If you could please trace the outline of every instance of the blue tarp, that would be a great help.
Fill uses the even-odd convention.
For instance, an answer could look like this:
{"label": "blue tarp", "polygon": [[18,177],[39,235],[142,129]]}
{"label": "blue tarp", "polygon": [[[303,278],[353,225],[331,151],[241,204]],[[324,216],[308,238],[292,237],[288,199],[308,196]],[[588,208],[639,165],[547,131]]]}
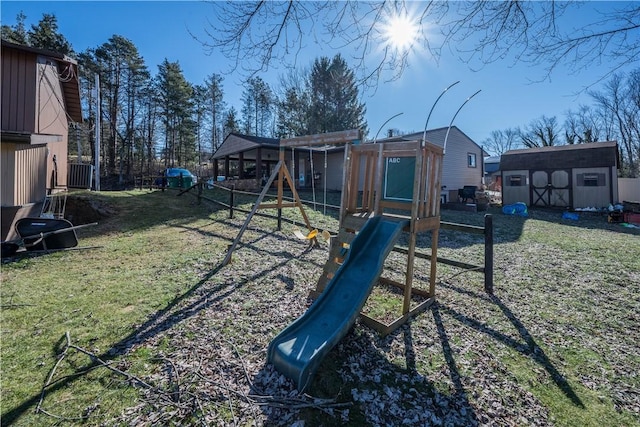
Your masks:
{"label": "blue tarp", "polygon": [[502,212],[507,215],[515,215],[524,217],[528,217],[528,210],[526,204],[522,202],[516,202],[516,203],[508,205],[503,206]]}

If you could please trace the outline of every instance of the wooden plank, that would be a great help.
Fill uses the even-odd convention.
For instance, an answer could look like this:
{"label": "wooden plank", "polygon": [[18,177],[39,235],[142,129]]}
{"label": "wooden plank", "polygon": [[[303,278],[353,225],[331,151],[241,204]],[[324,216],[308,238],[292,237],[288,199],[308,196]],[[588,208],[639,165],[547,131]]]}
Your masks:
{"label": "wooden plank", "polygon": [[353,130],[340,131],[318,134],[301,136],[280,140],[280,147],[305,147],[325,145],[334,145],[361,140],[360,129],[351,129]]}
{"label": "wooden plank", "polygon": [[384,160],[382,154],[383,147],[380,147],[377,156],[377,161],[375,164],[375,193],[374,210],[375,214],[382,214],[382,209],[380,206],[380,202],[382,201],[383,193],[382,188],[384,164]]}
{"label": "wooden plank", "polygon": [[406,148],[390,151],[392,150],[386,150],[387,147],[385,145],[385,149],[382,153],[382,156],[385,160],[386,158],[401,157],[407,157],[411,158],[416,156],[416,151],[418,151],[414,148]]}
{"label": "wooden plank", "polygon": [[402,210],[411,211],[413,204],[414,203],[408,202],[395,201],[385,200],[380,200],[380,208],[383,209],[387,208],[390,209],[397,209]]}
{"label": "wooden plank", "polygon": [[420,233],[421,232],[432,230],[436,229],[440,227],[440,216],[435,216],[433,217],[421,218],[416,221],[416,232]]}
{"label": "wooden plank", "polygon": [[[313,229],[302,205],[300,202],[300,198],[295,187],[294,181],[288,171],[286,167],[281,167],[284,173],[284,177],[288,182],[294,198],[296,204],[300,211],[300,212],[309,231],[312,231]],[[311,239],[315,244],[316,240],[315,237]],[[279,198],[279,202],[281,203],[282,198]]]}
{"label": "wooden plank", "polygon": [[378,183],[378,174],[380,174],[380,165],[377,159],[374,155],[368,155],[368,175],[365,179],[367,180],[369,188],[368,200],[366,206],[365,206],[363,201],[363,205],[367,210],[375,212],[377,211],[376,204],[379,199],[380,189],[381,188]]}
{"label": "wooden plank", "polygon": [[437,256],[438,242],[439,228],[435,228],[432,233],[432,237],[431,241],[432,243],[431,251],[432,257],[430,265],[430,278],[429,291],[431,295],[435,297],[435,292],[437,276]]}
{"label": "wooden plank", "polygon": [[347,183],[348,198],[346,206],[346,211],[354,212],[358,207],[357,199],[358,197],[358,178],[360,169],[360,165],[361,157],[352,147],[351,158],[349,162],[350,174],[347,179]]}
{"label": "wooden plank", "polygon": [[324,268],[323,271],[323,275],[326,275],[326,277],[333,277],[337,271],[340,267],[341,266],[337,263],[331,260],[326,263]]}
{"label": "wooden plank", "polygon": [[253,216],[258,209],[259,205],[266,195],[271,185],[275,179],[280,173],[284,167],[284,163],[282,160],[277,163],[276,167],[264,187],[261,193],[253,207],[250,213],[242,226],[238,234],[230,246],[226,256],[223,261],[223,265],[227,265],[231,261],[231,257],[234,250],[236,246],[240,240],[242,236]]}
{"label": "wooden plank", "polygon": [[[436,256],[437,262],[466,270],[483,271],[484,267],[471,264],[454,260],[450,260],[445,258],[437,257]],[[423,252],[415,251],[415,257],[428,260],[432,260],[434,258],[429,254]],[[391,250],[397,253],[408,254],[408,249],[396,246]]]}
{"label": "wooden plank", "polygon": [[336,241],[349,244],[355,239],[356,235],[354,232],[346,231],[345,229],[341,229],[338,233],[336,237],[335,236]]}
{"label": "wooden plank", "polygon": [[[379,282],[396,287],[400,289],[404,289],[405,285],[396,281],[387,278],[381,277],[380,276]],[[417,288],[414,287],[412,292],[417,295],[419,295],[424,297],[428,297],[430,296],[429,292],[421,289]]]}
{"label": "wooden plank", "polygon": [[439,181],[437,173],[439,172],[437,164],[437,160],[434,154],[430,152],[430,169],[429,182],[431,185],[429,190],[429,198],[427,202],[428,208],[428,212],[424,215],[426,216],[432,215],[436,212],[433,211],[434,203],[439,203],[440,195]]}
{"label": "wooden plank", "polygon": [[342,227],[347,229],[360,230],[364,225],[369,218],[368,217],[359,217],[352,215],[346,215],[343,221]]}
{"label": "wooden plank", "polygon": [[396,318],[393,322],[386,324],[363,313],[360,313],[361,322],[378,332],[380,335],[385,336],[393,332],[403,325],[413,316],[423,311],[435,302],[435,298],[430,298],[423,302],[405,314],[400,317]]}
{"label": "wooden plank", "polygon": [[344,165],[342,180],[342,192],[340,201],[339,218],[339,224],[341,224],[344,216],[348,208],[348,196],[349,190],[347,186],[349,177],[351,172],[351,144],[346,144],[344,150]]}
{"label": "wooden plank", "polygon": [[464,232],[474,234],[485,234],[485,229],[484,227],[462,224],[454,223],[442,221],[440,224],[440,228]]}
{"label": "wooden plank", "polygon": [[285,203],[263,203],[259,205],[259,209],[264,209],[283,208],[287,208],[296,207],[300,206],[300,204],[295,202],[287,202]]}
{"label": "wooden plank", "polygon": [[389,334],[390,332],[388,329],[387,325],[363,313],[360,313],[360,319],[362,323],[379,333],[383,337]]}

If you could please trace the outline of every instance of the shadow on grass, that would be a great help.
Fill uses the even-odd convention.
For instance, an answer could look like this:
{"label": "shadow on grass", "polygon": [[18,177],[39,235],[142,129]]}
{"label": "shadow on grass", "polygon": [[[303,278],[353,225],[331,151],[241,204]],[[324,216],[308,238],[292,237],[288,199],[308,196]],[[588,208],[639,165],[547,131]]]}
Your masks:
{"label": "shadow on grass", "polygon": [[[308,391],[311,396],[321,402],[325,399],[335,405],[335,409],[325,415],[326,409],[320,404],[314,408],[301,409],[299,414],[295,414],[295,408],[284,405],[279,407],[263,407],[263,414],[267,419],[266,425],[282,425],[282,419],[287,420],[287,425],[293,425],[295,421],[303,421],[305,426],[313,427],[377,425],[431,425],[437,418],[446,425],[446,418],[457,420],[458,425],[477,426],[478,420],[460,380],[460,375],[451,351],[447,334],[442,324],[440,314],[435,310],[434,315],[455,389],[454,394],[446,394],[436,388],[428,378],[419,372],[416,366],[416,352],[411,324],[407,324],[380,340],[379,346],[374,345],[375,335],[364,333],[357,327],[353,328],[325,358],[313,378]],[[266,365],[254,376],[252,393],[273,396],[274,384],[280,384],[278,391],[284,400],[295,392],[293,381],[282,381],[270,365]],[[380,349],[388,349],[390,344],[400,337],[404,345],[405,367],[389,361]],[[458,413],[452,415],[453,407]]]}
{"label": "shadow on grass", "polygon": [[475,298],[479,298],[497,305],[518,332],[522,340],[515,339],[486,325],[486,324],[470,317],[456,310],[437,303],[443,312],[460,322],[475,329],[480,332],[484,333],[515,350],[524,356],[529,358],[537,363],[546,370],[557,386],[573,404],[584,409],[584,404],[574,391],[565,378],[558,370],[543,351],[537,344],[535,339],[524,325],[505,303],[498,297],[494,295],[484,295],[469,291],[450,284],[440,283],[439,286],[446,287],[456,292],[463,293]]}
{"label": "shadow on grass", "polygon": [[[220,264],[205,275],[196,283],[183,293],[175,298],[164,308],[151,315],[146,321],[132,332],[97,357],[105,362],[125,354],[134,344],[143,342],[169,329],[213,305],[223,300],[245,284],[259,279],[267,275],[269,271],[264,270],[249,277],[244,278],[239,282],[227,282],[215,285],[209,289],[202,290],[203,286],[224,268],[224,264]],[[0,418],[0,425],[4,426],[13,424],[18,418],[37,404],[41,396],[40,391],[19,405],[4,412]],[[276,250],[269,251],[256,247],[255,243],[267,237],[266,231],[260,230],[263,234],[253,241],[244,243],[242,247],[259,252],[265,252],[270,255],[285,257],[282,261],[270,267],[274,269],[280,269],[294,259],[303,255],[312,248],[307,247],[300,255]],[[98,361],[75,368],[75,372],[46,389],[48,394],[67,387],[99,365]],[[54,354],[59,355],[60,341],[53,345]],[[210,233],[215,237],[230,241],[229,237]],[[229,223],[228,225],[238,229],[238,225]],[[286,240],[283,236],[276,236],[277,239]],[[189,302],[192,297],[196,298]]]}
{"label": "shadow on grass", "polygon": [[476,414],[471,409],[472,407],[469,402],[468,397],[461,380],[459,371],[449,342],[449,338],[443,323],[438,301],[432,305],[431,310],[437,329],[438,336],[441,342],[444,356],[446,362],[449,370],[451,380],[454,386],[456,396],[463,401],[466,407],[468,408],[475,425],[479,424]]}

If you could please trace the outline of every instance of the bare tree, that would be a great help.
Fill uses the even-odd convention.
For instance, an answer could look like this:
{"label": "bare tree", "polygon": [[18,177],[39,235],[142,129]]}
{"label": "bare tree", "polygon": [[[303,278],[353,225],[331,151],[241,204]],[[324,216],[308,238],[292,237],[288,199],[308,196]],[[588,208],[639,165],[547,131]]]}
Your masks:
{"label": "bare tree", "polygon": [[486,139],[482,144],[483,147],[493,154],[500,155],[507,151],[518,147],[520,143],[520,130],[517,128],[509,128],[504,130],[492,131],[489,138]]}
{"label": "bare tree", "polygon": [[538,119],[534,120],[527,126],[525,130],[520,133],[520,137],[523,145],[528,148],[551,146],[560,145],[559,131],[556,117],[546,117],[544,115]]}
{"label": "bare tree", "polygon": [[[391,1],[345,1],[304,2],[290,1],[211,2],[216,21],[205,31],[208,37],[200,42],[213,52],[221,52],[235,63],[234,70],[242,70],[252,74],[274,66],[295,67],[298,55],[312,43],[327,45],[336,49],[352,51],[360,82],[376,86],[380,79],[391,80],[399,78],[409,64],[411,50],[426,49],[437,59],[445,46],[473,66],[501,60],[510,55],[514,60],[546,65],[546,78],[559,64],[570,64],[575,72],[599,62],[607,62],[610,71],[600,78],[604,79],[620,68],[638,61],[640,54],[640,3],[630,2],[612,4],[607,2],[596,3],[571,1],[561,2],[554,1],[536,2],[515,0],[505,1],[423,2]],[[403,17],[405,25],[415,25],[416,31],[410,43],[401,48],[394,46],[387,30],[395,16]],[[595,18],[584,25],[574,27],[568,17],[580,12],[581,7],[596,9]],[[433,35],[431,28],[439,29],[440,35]]]}
{"label": "bare tree", "polygon": [[564,126],[565,132],[565,136],[567,144],[577,144],[601,141],[601,137],[606,135],[605,126],[603,122],[603,116],[600,111],[585,105],[581,105],[577,111],[567,111]]}
{"label": "bare tree", "polygon": [[612,125],[612,139],[615,138],[620,146],[622,163],[620,168],[624,176],[636,177],[640,174],[638,163],[640,158],[640,132],[638,123],[640,122],[640,85],[640,70],[636,70],[625,79],[622,75],[616,74],[606,83],[603,91],[591,93],[598,106],[607,117],[608,122]]}

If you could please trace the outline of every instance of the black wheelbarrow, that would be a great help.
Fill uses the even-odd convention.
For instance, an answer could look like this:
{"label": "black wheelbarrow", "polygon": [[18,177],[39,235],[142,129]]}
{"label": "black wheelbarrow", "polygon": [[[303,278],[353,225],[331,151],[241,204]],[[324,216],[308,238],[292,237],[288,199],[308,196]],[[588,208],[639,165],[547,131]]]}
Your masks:
{"label": "black wheelbarrow", "polygon": [[94,223],[75,226],[67,220],[63,219],[37,218],[22,218],[15,222],[15,230],[19,237],[18,239],[2,242],[2,258],[12,256],[23,246],[27,251],[48,250],[56,250],[73,248],[77,246],[78,242],[75,230],[81,228],[98,224]]}

